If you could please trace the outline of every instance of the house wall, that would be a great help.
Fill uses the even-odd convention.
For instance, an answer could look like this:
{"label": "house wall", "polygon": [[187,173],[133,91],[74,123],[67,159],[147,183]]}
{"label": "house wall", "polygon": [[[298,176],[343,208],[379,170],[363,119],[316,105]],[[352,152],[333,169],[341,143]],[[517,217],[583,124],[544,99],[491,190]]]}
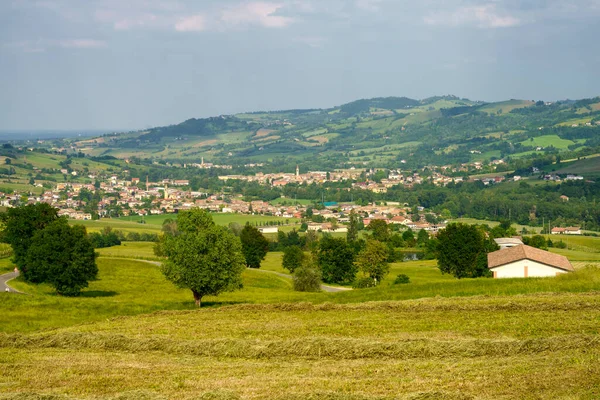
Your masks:
{"label": "house wall", "polygon": [[[494,274],[494,278],[512,278],[535,277],[548,277],[555,276],[558,274],[566,273],[566,271],[533,261],[526,259],[490,269]],[[525,276],[525,272],[527,269],[527,276]]]}

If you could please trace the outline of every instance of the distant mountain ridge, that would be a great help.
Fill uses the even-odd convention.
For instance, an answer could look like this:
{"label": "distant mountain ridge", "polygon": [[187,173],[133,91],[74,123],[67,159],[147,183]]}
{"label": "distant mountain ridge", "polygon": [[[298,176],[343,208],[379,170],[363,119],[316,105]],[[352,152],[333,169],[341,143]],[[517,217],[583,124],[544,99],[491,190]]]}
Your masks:
{"label": "distant mountain ridge", "polygon": [[232,161],[249,163],[263,161],[283,163],[306,163],[314,166],[322,164],[330,168],[348,165],[371,165],[379,167],[391,167],[403,161],[408,165],[416,167],[434,163],[461,163],[476,160],[528,157],[533,154],[562,153],[573,155],[600,145],[600,97],[564,102],[549,102],[525,100],[510,100],[498,102],[475,101],[450,95],[417,100],[404,97],[382,97],[358,100],[327,109],[287,110],[245,113],[187,120],[179,124],[116,135],[95,141],[85,140],[75,145],[82,151],[95,156],[108,155],[122,158],[133,156],[176,162],[192,161],[204,157],[215,162],[227,163]]}

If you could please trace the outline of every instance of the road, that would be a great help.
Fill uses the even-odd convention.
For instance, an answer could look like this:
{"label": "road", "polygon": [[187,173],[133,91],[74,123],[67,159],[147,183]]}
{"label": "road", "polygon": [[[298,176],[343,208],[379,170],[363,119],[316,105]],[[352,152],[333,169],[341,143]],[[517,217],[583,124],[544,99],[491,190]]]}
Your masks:
{"label": "road", "polygon": [[1,292],[22,293],[8,286],[7,282],[19,276],[19,272],[11,272],[1,275],[0,276],[0,292]]}

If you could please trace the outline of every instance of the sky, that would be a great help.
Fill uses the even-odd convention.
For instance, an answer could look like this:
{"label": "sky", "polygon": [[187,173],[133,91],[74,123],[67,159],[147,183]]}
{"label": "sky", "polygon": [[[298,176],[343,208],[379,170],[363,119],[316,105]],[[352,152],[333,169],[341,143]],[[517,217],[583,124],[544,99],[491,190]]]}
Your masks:
{"label": "sky", "polygon": [[451,94],[473,100],[496,101],[511,99],[546,100],[576,99],[600,96],[600,0],[262,0],[0,0],[0,130],[135,130],[178,123],[187,119],[251,111],[331,107],[361,98],[399,96],[421,99],[436,95]]}

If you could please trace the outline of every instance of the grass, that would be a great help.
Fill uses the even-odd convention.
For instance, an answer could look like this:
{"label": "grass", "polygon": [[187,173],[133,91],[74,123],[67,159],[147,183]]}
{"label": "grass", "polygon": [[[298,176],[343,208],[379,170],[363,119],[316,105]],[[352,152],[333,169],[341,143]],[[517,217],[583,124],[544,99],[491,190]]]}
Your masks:
{"label": "grass", "polygon": [[[225,226],[232,222],[236,222],[243,225],[247,222],[256,223],[276,222],[279,221],[283,223],[294,223],[299,221],[293,218],[286,218],[258,215],[241,214],[219,213],[211,213],[212,218],[216,224]],[[163,214],[161,215],[154,215],[143,217],[147,225],[161,226],[165,219],[177,219],[177,214]],[[120,221],[137,222],[141,220],[141,217],[137,216],[132,216],[128,217],[123,217],[119,219]]]}
{"label": "grass", "polygon": [[149,242],[122,242],[122,245],[105,248],[101,248],[96,250],[102,257],[109,257],[128,258],[152,260],[157,258],[154,254],[153,248],[155,243]]}
{"label": "grass", "polygon": [[[440,273],[434,260],[392,264],[390,273],[379,287],[338,293],[301,293],[292,291],[291,279],[262,271],[248,270],[243,272],[244,289],[203,299],[203,308],[195,311],[190,290],[178,289],[164,279],[157,265],[147,262],[103,257],[99,258],[99,278],[78,298],[57,297],[47,285],[30,285],[18,280],[11,284],[30,295],[0,294],[0,399],[171,399],[323,399],[340,400],[399,399],[597,398],[600,393],[600,269],[577,263],[577,272],[550,278],[508,279],[456,279]],[[130,242],[98,252],[125,257],[150,256],[152,243]],[[273,252],[263,261],[262,270],[284,272],[281,266],[282,252]],[[577,237],[572,245],[585,247],[594,258],[600,245],[598,238]],[[412,283],[393,286],[392,282],[400,272],[409,276]],[[8,259],[0,259],[0,270],[11,267]]]}
{"label": "grass", "polygon": [[[151,399],[349,399],[481,399],[598,398],[600,383],[600,343],[597,339],[600,314],[600,294],[594,292],[582,295],[564,294],[525,295],[508,298],[488,297],[441,299],[337,305],[333,304],[241,305],[196,311],[166,311],[130,318],[120,318],[64,329],[31,334],[0,335],[0,394],[15,395],[7,398],[34,399],[35,394],[88,398]],[[16,397],[16,393],[30,393],[29,397]]]}
{"label": "grass", "polygon": [[527,146],[539,146],[545,148],[551,146],[561,150],[568,149],[568,145],[569,146],[575,143],[570,140],[560,138],[558,135],[545,135],[541,136],[535,137],[531,140],[527,140],[521,143],[522,145]]}

